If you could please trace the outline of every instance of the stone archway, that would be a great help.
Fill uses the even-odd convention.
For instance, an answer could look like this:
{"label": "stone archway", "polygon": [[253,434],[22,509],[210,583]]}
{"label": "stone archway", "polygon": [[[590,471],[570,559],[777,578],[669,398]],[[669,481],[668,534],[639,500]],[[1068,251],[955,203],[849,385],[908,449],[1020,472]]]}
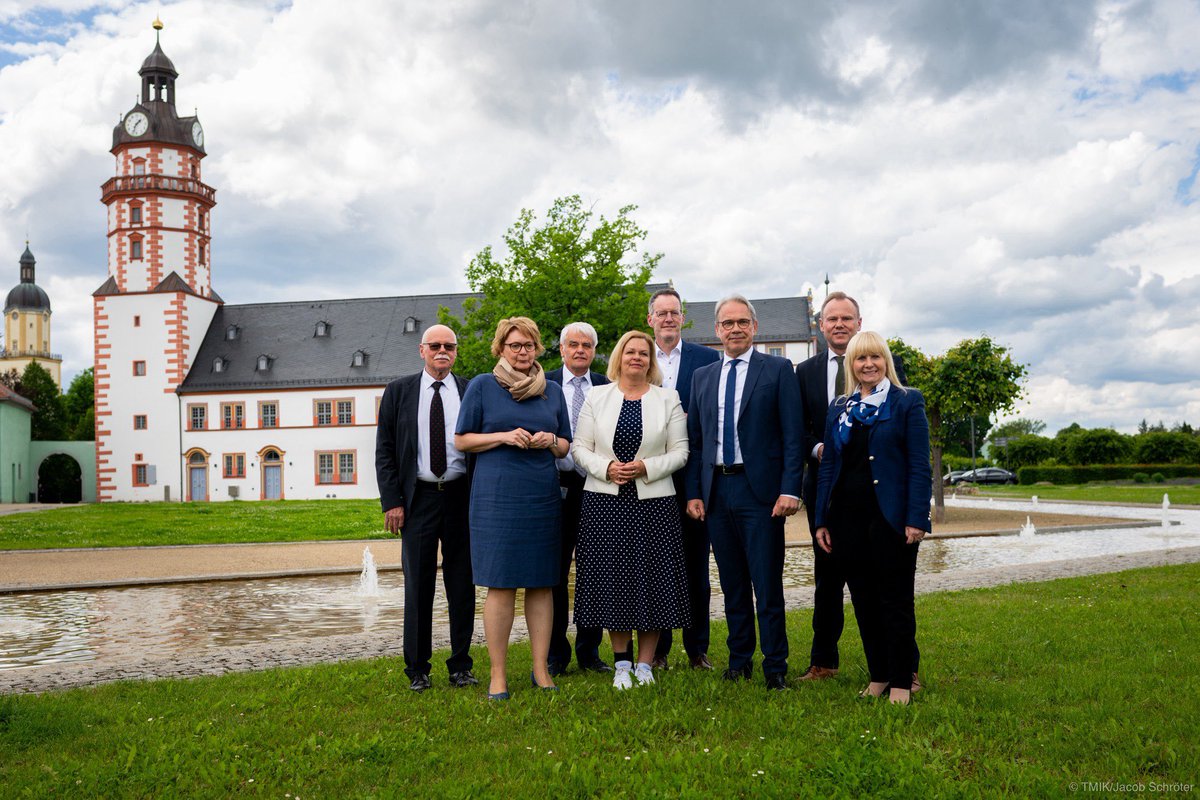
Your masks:
{"label": "stone archway", "polygon": [[72,456],[64,453],[56,453],[48,456],[38,466],[36,478],[37,482],[36,497],[38,503],[80,503],[83,496],[82,478],[83,472],[81,464]]}

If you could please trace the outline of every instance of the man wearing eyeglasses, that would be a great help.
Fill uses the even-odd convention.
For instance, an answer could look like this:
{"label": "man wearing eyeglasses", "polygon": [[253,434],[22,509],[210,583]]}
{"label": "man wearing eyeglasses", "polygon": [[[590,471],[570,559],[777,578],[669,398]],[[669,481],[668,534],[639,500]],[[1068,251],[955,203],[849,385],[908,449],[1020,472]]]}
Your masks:
{"label": "man wearing eyeglasses", "polygon": [[[683,644],[692,668],[712,670],[709,658],[711,588],[709,574],[710,544],[705,522],[688,517],[686,510],[685,467],[676,472],[674,477],[682,529],[687,587],[692,625],[682,631]],[[681,334],[685,321],[680,295],[672,287],[655,292],[650,299],[647,321],[654,333],[657,363],[662,373],[662,386],[677,390],[684,410],[688,409],[692,376],[697,368],[720,360],[720,354],[713,349],[682,340]],[[673,643],[673,631],[661,631],[652,665],[656,669],[668,669],[667,658]]]}
{"label": "man wearing eyeglasses", "polygon": [[763,661],[762,668],[768,689],[785,690],[788,652],[783,593],[784,521],[798,511],[803,467],[803,411],[792,366],[789,360],[754,350],[757,320],[753,305],[741,295],[730,295],[717,303],[715,330],[725,349],[721,361],[698,369],[694,374],[687,418],[690,450],[687,468],[688,515],[706,521],[725,601],[730,659],[724,678],[731,681],[750,679],[753,665],[756,609]]}
{"label": "man wearing eyeglasses", "polygon": [[[560,569],[560,582],[553,590],[553,620],[548,658],[548,668],[552,677],[565,673],[571,661],[571,645],[566,635],[569,620],[568,576],[578,538],[585,473],[568,454],[557,460],[562,497]],[[592,387],[610,383],[605,375],[590,370],[596,351],[598,336],[594,326],[585,322],[571,322],[560,332],[560,351],[564,366],[546,373],[546,381],[560,383],[569,411],[572,436],[584,401]],[[599,646],[604,635],[601,628],[581,628],[576,631],[575,653],[580,669],[599,673],[612,672],[612,668],[599,656]]]}
{"label": "man wearing eyeglasses", "polygon": [[436,324],[426,331],[418,348],[425,367],[420,373],[393,380],[386,388],[379,408],[376,449],[376,471],[386,529],[393,535],[402,535],[402,565],[405,589],[403,653],[411,690],[421,693],[431,687],[432,619],[439,544],[450,625],[451,653],[447,661],[450,685],[461,688],[477,684],[469,651],[475,621],[475,589],[472,576],[468,519],[470,493],[467,458],[453,446],[454,428],[467,381],[451,373],[457,354],[456,334],[448,327]]}

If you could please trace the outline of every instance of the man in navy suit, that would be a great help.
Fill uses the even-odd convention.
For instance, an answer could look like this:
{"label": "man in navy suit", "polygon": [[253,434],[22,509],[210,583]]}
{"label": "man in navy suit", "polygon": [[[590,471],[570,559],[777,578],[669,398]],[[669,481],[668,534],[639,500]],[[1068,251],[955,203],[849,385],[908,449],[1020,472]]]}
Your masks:
{"label": "man in navy suit", "polygon": [[803,414],[791,361],[761,353],[752,348],[758,322],[753,306],[741,295],[731,295],[717,303],[715,331],[725,348],[722,360],[694,372],[687,422],[690,450],[687,468],[688,515],[706,521],[725,599],[730,661],[724,677],[729,680],[748,679],[753,671],[756,608],[766,684],[770,689],[785,690],[788,652],[783,595],[784,519],[798,511],[803,469]]}
{"label": "man in navy suit", "polygon": [[[560,675],[566,671],[571,661],[571,645],[566,634],[569,620],[568,583],[569,572],[578,538],[585,473],[568,454],[557,461],[562,496],[560,568],[560,580],[553,590],[553,621],[548,659],[550,675]],[[597,331],[587,322],[574,322],[567,325],[560,334],[560,350],[564,366],[546,373],[546,381],[560,383],[569,411],[571,429],[573,434],[585,397],[592,387],[610,383],[606,376],[590,370],[598,342]],[[576,633],[575,654],[581,669],[597,672],[611,672],[612,668],[599,657],[599,647],[604,633],[601,628],[580,628]]]}
{"label": "man in navy suit", "polygon": [[[687,585],[692,625],[682,631],[683,644],[692,668],[712,670],[709,658],[711,585],[709,575],[710,542],[705,522],[690,518],[686,512],[685,467],[676,472],[674,477],[682,527]],[[685,320],[680,295],[672,287],[655,292],[650,298],[647,322],[653,330],[657,349],[656,356],[664,387],[676,389],[684,409],[688,409],[692,376],[697,368],[720,360],[720,353],[710,348],[683,341],[681,335]],[[673,644],[673,631],[661,631],[652,665],[656,669],[668,669],[667,657]]]}
{"label": "man in navy suit", "polygon": [[451,653],[447,661],[450,685],[460,688],[477,684],[469,650],[474,629],[475,595],[470,557],[468,511],[470,494],[467,458],[453,446],[454,428],[467,381],[450,373],[457,356],[457,338],[450,328],[438,324],[427,329],[418,348],[426,367],[419,373],[394,380],[386,388],[379,407],[376,450],[377,479],[387,530],[394,535],[402,534],[402,565],[405,588],[403,653],[411,690],[421,692],[431,688],[432,612],[440,541],[451,636]]}
{"label": "man in navy suit", "polygon": [[[827,348],[797,366],[796,373],[804,416],[804,447],[806,462],[803,495],[810,532],[814,538],[814,570],[815,584],[810,665],[799,680],[820,680],[836,676],[839,666],[838,644],[844,625],[844,590],[846,578],[841,562],[816,545],[814,516],[817,503],[817,476],[823,453],[823,441],[828,409],[839,395],[845,394],[845,376],[850,375],[850,366],[843,361],[849,340],[862,328],[861,311],[856,300],[843,292],[836,291],[828,294],[822,305],[819,324]],[[914,688],[921,687],[916,677],[920,651],[914,653]],[[902,383],[905,379],[902,363],[896,358],[894,366]]]}

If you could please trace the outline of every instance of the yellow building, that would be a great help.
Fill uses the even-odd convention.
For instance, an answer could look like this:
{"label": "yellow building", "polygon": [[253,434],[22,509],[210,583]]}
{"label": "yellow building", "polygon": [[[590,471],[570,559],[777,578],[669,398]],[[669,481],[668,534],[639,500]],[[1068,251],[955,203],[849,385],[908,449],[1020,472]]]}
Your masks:
{"label": "yellow building", "polygon": [[27,246],[19,261],[20,269],[20,282],[8,293],[4,308],[4,341],[0,353],[0,372],[16,371],[22,373],[30,362],[37,362],[48,371],[61,389],[61,356],[51,351],[51,307],[48,294],[35,283],[35,259],[26,242]]}

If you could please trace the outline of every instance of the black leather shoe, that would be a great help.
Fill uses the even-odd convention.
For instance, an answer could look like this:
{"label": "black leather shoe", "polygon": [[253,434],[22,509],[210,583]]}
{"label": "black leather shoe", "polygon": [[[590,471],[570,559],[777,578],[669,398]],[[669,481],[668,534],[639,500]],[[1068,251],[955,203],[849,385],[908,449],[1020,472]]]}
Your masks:
{"label": "black leather shoe", "polygon": [[566,673],[567,667],[557,662],[549,662],[547,666],[548,671],[551,676],[554,677],[560,676]]}
{"label": "black leather shoe", "polygon": [[602,660],[597,660],[580,664],[580,670],[601,674],[612,673],[614,669]]}
{"label": "black leather shoe", "polygon": [[750,680],[752,667],[748,666],[740,669],[729,668],[724,671],[722,675],[724,680],[734,682],[741,680]]}
{"label": "black leather shoe", "polygon": [[432,686],[430,678],[428,674],[419,674],[411,678],[410,687],[411,691],[422,692],[431,688]]}
{"label": "black leather shoe", "polygon": [[449,682],[452,687],[459,688],[464,688],[470,686],[478,685],[479,682],[470,669],[462,671],[456,672],[449,674]]}
{"label": "black leather shoe", "polygon": [[777,673],[764,676],[767,689],[778,691],[783,691],[788,688],[786,684],[785,675]]}

